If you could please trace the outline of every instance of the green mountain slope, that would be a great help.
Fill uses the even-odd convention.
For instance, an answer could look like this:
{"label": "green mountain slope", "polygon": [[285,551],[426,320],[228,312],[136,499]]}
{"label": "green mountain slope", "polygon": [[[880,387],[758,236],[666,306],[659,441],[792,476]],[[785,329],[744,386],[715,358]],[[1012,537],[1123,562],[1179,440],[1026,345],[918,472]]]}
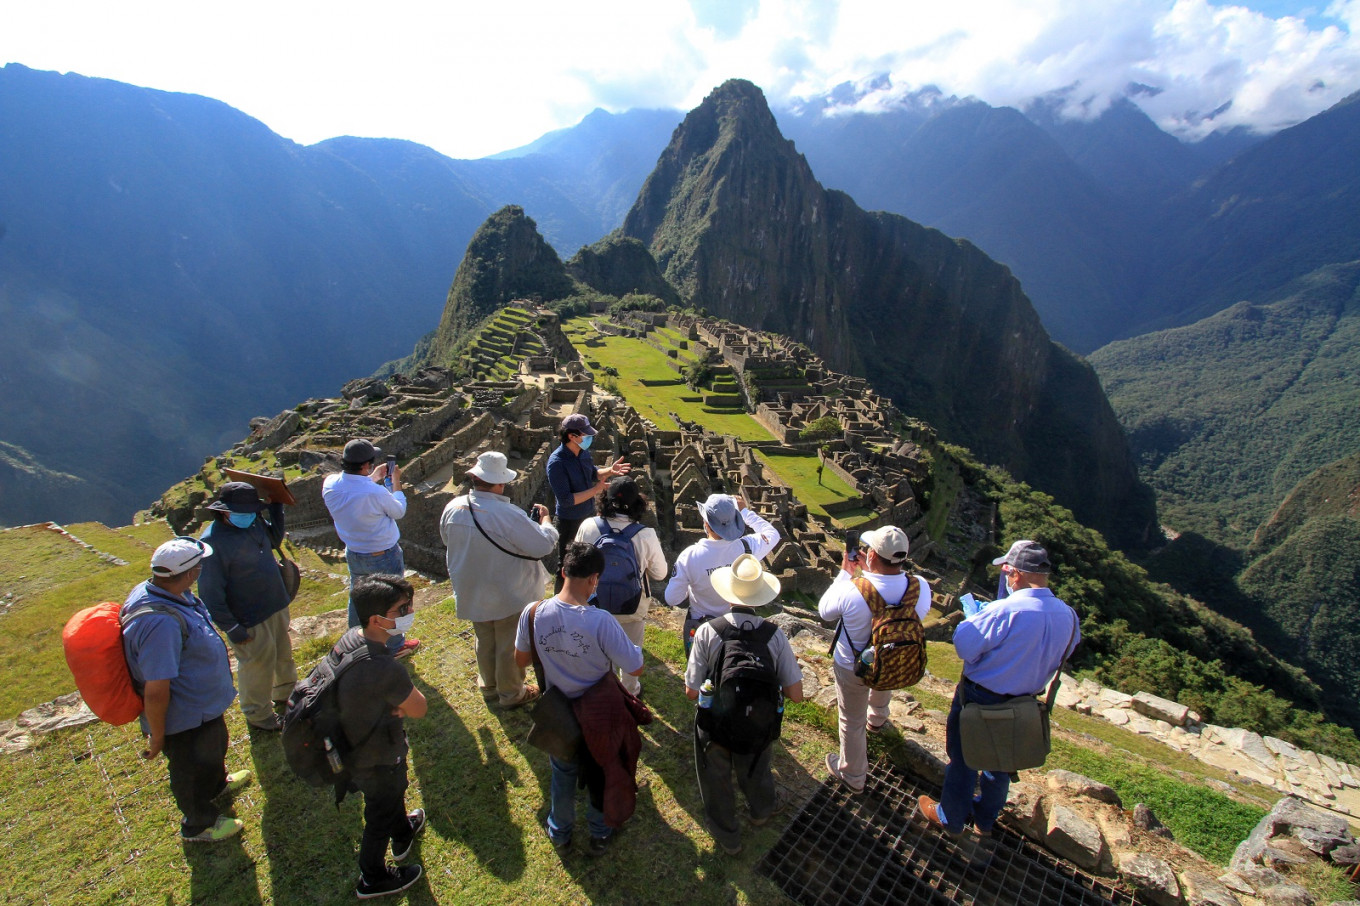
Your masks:
{"label": "green mountain slope", "polygon": [[1360,306],[1360,261],[1321,269],[1280,292],[1270,304],[1241,303],[1196,324],[1111,344],[1090,357],[1126,430],[1143,478],[1156,490],[1163,523],[1178,531],[1192,531],[1241,549],[1282,498],[1307,474],[1343,455],[1360,451]]}

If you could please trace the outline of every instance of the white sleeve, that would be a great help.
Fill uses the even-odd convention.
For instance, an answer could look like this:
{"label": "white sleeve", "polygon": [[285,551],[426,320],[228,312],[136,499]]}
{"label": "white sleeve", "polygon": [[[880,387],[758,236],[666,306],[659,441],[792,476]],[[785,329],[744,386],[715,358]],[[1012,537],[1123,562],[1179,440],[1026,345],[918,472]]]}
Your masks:
{"label": "white sleeve", "polygon": [[928,581],[918,574],[914,576],[918,581],[920,589],[916,610],[918,618],[924,620],[932,604],[932,598],[931,591]]}
{"label": "white sleeve", "polygon": [[746,524],[750,527],[754,534],[747,543],[755,557],[762,559],[768,555],[778,544],[781,536],[777,529],[757,513],[749,508],[745,508],[740,512]]}
{"label": "white sleeve", "polygon": [[646,527],[635,536],[634,541],[641,549],[639,558],[641,568],[652,580],[657,581],[665,579],[668,571],[668,567],[656,531],[650,527]]}

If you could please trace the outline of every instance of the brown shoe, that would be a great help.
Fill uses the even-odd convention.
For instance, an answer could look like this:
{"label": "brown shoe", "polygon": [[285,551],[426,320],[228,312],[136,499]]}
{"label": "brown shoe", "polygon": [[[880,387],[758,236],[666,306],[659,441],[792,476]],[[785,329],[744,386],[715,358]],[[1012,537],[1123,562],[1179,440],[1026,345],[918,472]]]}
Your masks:
{"label": "brown shoe", "polygon": [[938,802],[927,796],[919,796],[918,801],[918,808],[929,824],[934,826],[952,838],[957,838],[959,834],[948,829],[940,818],[938,807]]}
{"label": "brown shoe", "polygon": [[533,684],[525,684],[523,695],[512,703],[501,706],[507,710],[516,709],[536,701],[541,695],[539,687]]}

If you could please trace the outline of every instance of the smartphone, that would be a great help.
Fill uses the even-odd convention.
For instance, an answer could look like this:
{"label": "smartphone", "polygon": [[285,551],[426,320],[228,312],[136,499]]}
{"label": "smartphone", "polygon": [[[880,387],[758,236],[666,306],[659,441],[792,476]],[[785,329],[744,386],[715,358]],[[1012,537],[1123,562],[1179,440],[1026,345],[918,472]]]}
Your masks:
{"label": "smartphone", "polygon": [[858,561],[859,557],[859,550],[858,550],[861,533],[859,530],[847,530],[845,534],[845,544],[848,557],[851,561]]}
{"label": "smartphone", "polygon": [[386,471],[383,483],[388,490],[392,490],[393,486],[393,474],[396,464],[396,456],[389,454],[386,458]]}

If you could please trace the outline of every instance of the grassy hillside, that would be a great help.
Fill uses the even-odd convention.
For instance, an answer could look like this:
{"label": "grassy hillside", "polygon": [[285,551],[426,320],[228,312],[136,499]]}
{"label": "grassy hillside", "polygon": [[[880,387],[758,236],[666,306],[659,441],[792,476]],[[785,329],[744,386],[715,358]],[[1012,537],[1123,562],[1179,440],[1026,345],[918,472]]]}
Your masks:
{"label": "grassy hillside", "polygon": [[[0,585],[5,611],[0,614],[0,673],[8,677],[23,677],[23,681],[0,684],[0,720],[10,719],[25,709],[75,690],[61,647],[61,629],[73,613],[103,601],[122,602],[134,586],[150,576],[149,563],[153,549],[174,534],[164,521],[112,529],[95,522],[66,526],[67,534],[38,525],[0,531]],[[290,611],[295,617],[324,612],[344,605],[344,584],[335,571],[344,572],[344,567],[327,564],[312,550],[290,546],[290,552],[303,568],[302,585]]]}
{"label": "grassy hillside", "polygon": [[[703,828],[690,739],[693,706],[682,694],[682,648],[674,625],[648,625],[643,687],[657,720],[643,731],[638,810],[606,859],[556,855],[539,827],[546,812],[547,758],[524,741],[530,722],[524,712],[491,712],[477,695],[471,633],[448,602],[419,609],[415,631],[427,645],[410,663],[415,681],[431,704],[427,718],[407,722],[411,745],[410,807],[425,807],[430,824],[414,850],[427,874],[408,897],[411,903],[472,904],[769,904],[782,896],[753,867],[778,837],[791,811],[762,828],[743,827],[747,852],[735,858],[721,855]],[[236,708],[227,713],[232,738],[228,766],[253,768],[257,778],[227,808],[246,823],[240,839],[212,847],[185,847],[175,839],[177,814],[170,800],[163,761],[144,762],[135,730],[97,724],[44,738],[30,751],[0,758],[0,820],[11,838],[10,897],[20,902],[161,904],[194,902],[228,906],[352,903],[362,804],[356,796],[334,809],[327,794],[296,781],[282,760],[276,736],[248,737]],[[1189,844],[1220,865],[1274,800],[1247,784],[1095,718],[1064,711],[1054,718],[1059,739],[1048,767],[1080,770],[1148,803]],[[773,763],[779,794],[795,809],[826,776],[821,760],[836,747],[834,710],[808,704],[792,706]],[[946,679],[958,676],[948,645],[931,645],[932,669]],[[902,758],[901,736],[871,737],[870,757]],[[926,708],[947,707],[939,685],[915,690]],[[422,601],[439,601],[447,585],[423,592]],[[315,646],[298,657],[304,668],[320,653]],[[939,742],[943,728],[931,720],[928,732]]]}
{"label": "grassy hillside", "polygon": [[1270,304],[1241,303],[1196,324],[1111,344],[1090,357],[1127,432],[1142,476],[1156,491],[1162,522],[1177,531],[1193,531],[1238,549],[1245,548],[1254,532],[1297,482],[1314,470],[1346,454],[1360,452],[1360,385],[1354,377],[1360,370],[1360,262],[1325,268],[1292,285]]}

